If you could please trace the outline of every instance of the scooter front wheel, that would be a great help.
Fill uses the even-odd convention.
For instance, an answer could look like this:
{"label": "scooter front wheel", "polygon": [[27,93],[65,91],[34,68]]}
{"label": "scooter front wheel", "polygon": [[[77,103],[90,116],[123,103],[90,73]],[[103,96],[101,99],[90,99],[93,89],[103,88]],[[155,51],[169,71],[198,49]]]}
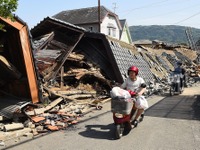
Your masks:
{"label": "scooter front wheel", "polygon": [[174,91],[173,87],[170,87],[170,96],[173,96],[174,95]]}
{"label": "scooter front wheel", "polygon": [[182,94],[184,90],[184,86],[183,86],[180,91],[180,94]]}
{"label": "scooter front wheel", "polygon": [[121,138],[123,134],[124,128],[121,124],[117,124],[116,127],[116,132],[115,130],[116,138],[116,139],[120,139]]}

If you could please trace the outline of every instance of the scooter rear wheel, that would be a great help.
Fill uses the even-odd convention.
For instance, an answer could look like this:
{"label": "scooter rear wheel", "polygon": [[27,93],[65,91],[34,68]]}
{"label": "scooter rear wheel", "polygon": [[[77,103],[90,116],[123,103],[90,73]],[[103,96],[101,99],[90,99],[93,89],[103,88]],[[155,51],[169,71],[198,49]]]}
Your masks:
{"label": "scooter rear wheel", "polygon": [[116,126],[116,132],[115,130],[116,138],[116,139],[120,139],[121,138],[123,134],[124,128],[122,125],[118,124]]}

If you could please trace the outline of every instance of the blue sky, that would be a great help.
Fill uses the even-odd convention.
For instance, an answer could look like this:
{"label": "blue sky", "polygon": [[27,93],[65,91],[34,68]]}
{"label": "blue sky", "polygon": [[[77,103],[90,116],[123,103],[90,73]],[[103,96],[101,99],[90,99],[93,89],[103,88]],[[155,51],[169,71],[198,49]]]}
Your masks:
{"label": "blue sky", "polygon": [[[104,6],[114,12],[118,15],[120,19],[127,19],[128,24],[129,26],[136,25],[175,25],[188,26],[198,28],[200,28],[200,0],[100,0],[100,4]],[[18,8],[15,14],[28,24],[29,28],[31,28],[48,16],[52,16],[60,12],[60,11],[76,9],[89,7],[98,6],[98,0],[51,0],[53,1],[47,0],[19,0]]]}

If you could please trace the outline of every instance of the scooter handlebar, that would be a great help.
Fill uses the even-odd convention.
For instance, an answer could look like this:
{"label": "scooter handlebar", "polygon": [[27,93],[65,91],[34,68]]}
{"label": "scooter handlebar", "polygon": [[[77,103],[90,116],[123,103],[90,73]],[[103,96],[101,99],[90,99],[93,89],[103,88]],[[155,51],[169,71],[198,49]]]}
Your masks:
{"label": "scooter handlebar", "polygon": [[130,93],[131,97],[136,97],[137,96],[137,92],[136,92],[129,90],[127,91]]}

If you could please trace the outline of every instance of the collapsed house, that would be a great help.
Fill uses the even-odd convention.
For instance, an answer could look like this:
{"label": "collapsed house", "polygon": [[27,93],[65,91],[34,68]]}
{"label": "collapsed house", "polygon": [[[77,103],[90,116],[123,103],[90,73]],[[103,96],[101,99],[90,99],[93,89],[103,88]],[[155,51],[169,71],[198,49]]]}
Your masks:
{"label": "collapsed house", "polygon": [[[90,111],[91,108],[97,109],[101,109],[101,104],[110,100],[109,92],[115,83],[121,84],[127,76],[127,69],[132,65],[136,65],[139,69],[139,76],[143,77],[147,84],[153,82],[161,84],[166,84],[169,71],[174,69],[175,63],[179,60],[183,60],[187,66],[195,65],[196,53],[190,50],[181,48],[174,48],[173,50],[157,49],[142,46],[136,47],[100,33],[89,32],[82,28],[74,25],[51,17],[46,17],[30,31],[31,35],[29,35],[29,31],[25,23],[17,19],[16,22],[1,18],[1,23],[5,23],[6,32],[1,31],[1,43],[4,47],[1,47],[1,66],[5,73],[1,75],[1,98],[4,98],[9,105],[9,99],[18,99],[14,102],[19,102],[24,99],[32,103],[22,103],[24,106],[13,105],[0,111],[1,115],[10,119],[14,120],[13,114],[22,112],[26,120],[30,120],[25,124],[20,126],[20,128],[34,126],[34,130],[31,130],[34,134],[57,130],[65,128],[72,124],[77,123],[82,115]],[[5,126],[3,130],[7,131],[16,129],[17,125],[12,128]],[[15,119],[18,123],[21,119]]]}
{"label": "collapsed house", "polygon": [[[35,53],[36,63],[38,67],[42,80],[46,82],[45,85],[49,84],[51,78],[51,83],[55,79],[57,74],[62,66],[64,66],[64,74],[70,71],[80,75],[80,72],[75,72],[75,68],[70,61],[73,54],[77,56],[83,56],[85,60],[84,64],[80,65],[79,63],[79,68],[86,69],[90,70],[92,65],[93,70],[98,68],[100,72],[95,75],[101,74],[108,81],[103,83],[104,85],[107,84],[106,94],[109,94],[110,88],[109,81],[113,81],[120,83],[122,83],[127,76],[127,68],[132,65],[136,65],[140,70],[139,75],[143,77],[147,82],[149,82],[154,79],[154,76],[150,69],[149,70],[148,64],[143,57],[141,53],[137,52],[137,48],[133,46],[112,38],[100,33],[85,32],[83,36],[71,52],[68,51],[68,56],[63,60],[63,64],[60,63],[60,67],[56,67],[56,65],[49,62],[49,68],[47,64],[47,59],[49,58],[53,59],[52,56],[55,56],[54,60],[62,56],[65,50],[61,50],[69,47],[67,42],[57,33],[64,33],[60,27],[55,28],[54,25],[60,26],[65,22],[63,22],[54,18],[47,17],[42,21],[36,27],[31,30],[31,32],[34,42],[37,46],[39,42],[43,47],[38,48]],[[65,76],[61,79],[59,75],[57,82],[59,80],[64,80]],[[64,84],[70,80],[69,77],[64,82]],[[94,78],[89,80],[94,82]],[[54,74],[54,76],[50,76],[49,74]],[[56,42],[56,36],[61,38],[57,38]],[[78,71],[82,71],[83,75],[83,69]],[[76,81],[72,84],[75,85]],[[56,45],[55,43],[61,43]],[[67,35],[67,32],[64,34]],[[46,29],[48,26],[48,30]],[[54,67],[54,69],[50,68]],[[43,43],[40,42],[43,41]],[[49,57],[51,55],[52,57]]]}

